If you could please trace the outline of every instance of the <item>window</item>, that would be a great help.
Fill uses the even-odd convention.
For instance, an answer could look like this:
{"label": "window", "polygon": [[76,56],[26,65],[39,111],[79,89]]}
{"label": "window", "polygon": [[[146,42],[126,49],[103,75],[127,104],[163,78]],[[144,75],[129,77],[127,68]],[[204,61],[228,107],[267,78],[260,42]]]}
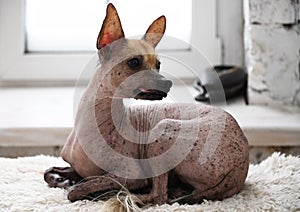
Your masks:
{"label": "window", "polygon": [[[105,10],[107,2],[106,0],[52,0],[27,0],[25,7],[26,52],[52,52],[71,51],[76,52],[89,51],[94,52],[96,49],[95,45],[100,26],[105,15]],[[177,1],[171,0],[154,0],[148,1],[132,0],[122,1],[119,0],[115,1],[109,1],[115,4],[120,15],[121,20],[126,37],[138,36],[142,36],[151,22],[163,14],[168,18],[168,26],[165,34],[184,41],[186,44],[190,43],[192,18],[191,14],[192,4],[192,0],[181,0]],[[162,42],[159,48],[169,50],[187,49],[190,46],[166,45]],[[172,3],[172,7],[168,6]],[[133,8],[131,5],[135,5]],[[157,9],[159,4],[159,10]]]}
{"label": "window", "polygon": [[[0,82],[25,82],[44,81],[57,82],[75,81],[84,67],[95,53],[95,40],[101,26],[107,1],[103,0],[43,0],[0,0]],[[192,66],[197,60],[196,55],[190,46],[194,46],[198,49],[208,58],[211,63],[220,63],[220,42],[216,35],[216,0],[174,0],[164,1],[156,0],[148,1],[130,0],[126,1],[114,0],[112,2],[117,7],[123,26],[126,35],[129,36],[142,34],[153,20],[163,13],[167,16],[168,26],[166,34],[186,42],[181,46],[166,42],[159,47],[167,57],[185,61]],[[185,67],[174,63],[167,59],[163,59],[163,67],[172,75],[183,79],[194,77]],[[75,14],[75,23],[71,18]],[[136,6],[130,7],[130,2]],[[43,8],[36,11],[36,7]],[[70,26],[65,28],[66,22]],[[51,25],[57,27],[51,29]],[[68,42],[64,42],[64,37]],[[70,36],[74,34],[79,36]]]}

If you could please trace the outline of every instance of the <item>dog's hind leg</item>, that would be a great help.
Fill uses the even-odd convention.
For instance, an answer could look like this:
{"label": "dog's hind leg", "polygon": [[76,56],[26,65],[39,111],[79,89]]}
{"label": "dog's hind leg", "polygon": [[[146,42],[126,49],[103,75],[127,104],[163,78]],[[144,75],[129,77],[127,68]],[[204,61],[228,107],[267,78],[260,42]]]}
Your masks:
{"label": "dog's hind leg", "polygon": [[53,167],[51,168],[50,168],[44,172],[44,179],[48,184],[51,187],[55,187],[66,188],[75,184],[84,179],[79,175],[77,173],[72,167]]}
{"label": "dog's hind leg", "polygon": [[230,197],[237,193],[241,191],[241,190],[244,185],[243,180],[246,176],[242,177],[238,177],[236,176],[247,175],[247,173],[240,171],[246,169],[245,166],[248,166],[248,159],[245,159],[247,160],[243,162],[238,166],[237,166],[232,169],[216,182],[216,184],[204,190],[200,190],[196,188],[195,189],[190,195],[187,195],[178,202],[185,204],[190,204],[201,203],[203,199],[212,200],[216,200],[214,199],[221,200]]}

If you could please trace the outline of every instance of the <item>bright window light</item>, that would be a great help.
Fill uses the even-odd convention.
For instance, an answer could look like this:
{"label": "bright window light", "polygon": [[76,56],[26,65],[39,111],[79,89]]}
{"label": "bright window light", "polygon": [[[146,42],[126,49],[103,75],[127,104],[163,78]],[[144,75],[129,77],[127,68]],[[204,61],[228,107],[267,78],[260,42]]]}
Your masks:
{"label": "bright window light", "polygon": [[134,0],[114,0],[110,1],[104,0],[26,0],[26,52],[73,52],[96,51],[96,39],[105,16],[106,6],[108,2],[112,2],[118,10],[126,37],[139,36],[143,35],[152,21],[162,15],[167,16],[167,26],[166,35],[185,42],[176,42],[176,45],[170,45],[170,39],[165,39],[159,46],[160,49],[169,50],[188,49],[191,37],[192,19],[192,0]]}

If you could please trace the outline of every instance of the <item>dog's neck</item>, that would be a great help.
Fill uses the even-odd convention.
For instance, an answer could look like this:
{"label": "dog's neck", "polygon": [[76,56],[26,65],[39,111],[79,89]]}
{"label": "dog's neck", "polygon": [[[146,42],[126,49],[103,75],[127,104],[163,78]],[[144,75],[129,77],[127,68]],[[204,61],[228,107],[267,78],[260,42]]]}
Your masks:
{"label": "dog's neck", "polygon": [[[101,76],[104,72],[97,73],[99,75],[95,77],[91,85],[91,89],[96,93],[94,101],[95,115],[96,121],[99,128],[100,129],[102,129],[102,133],[106,134],[111,131],[115,128],[114,119],[118,118],[119,117],[124,115],[122,114],[127,114],[127,110],[124,106],[122,98],[114,98],[114,90],[112,90],[108,80]],[[99,78],[103,79],[105,80],[99,80]]]}

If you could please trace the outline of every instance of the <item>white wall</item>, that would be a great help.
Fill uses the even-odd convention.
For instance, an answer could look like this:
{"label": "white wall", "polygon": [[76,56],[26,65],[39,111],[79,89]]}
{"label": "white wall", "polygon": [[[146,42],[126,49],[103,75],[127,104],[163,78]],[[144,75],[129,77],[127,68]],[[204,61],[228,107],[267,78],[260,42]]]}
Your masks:
{"label": "white wall", "polygon": [[245,0],[245,50],[246,61],[249,77],[248,88],[249,104],[255,104],[274,105],[287,108],[296,108],[300,109],[300,38],[299,5],[299,1],[277,0]]}

